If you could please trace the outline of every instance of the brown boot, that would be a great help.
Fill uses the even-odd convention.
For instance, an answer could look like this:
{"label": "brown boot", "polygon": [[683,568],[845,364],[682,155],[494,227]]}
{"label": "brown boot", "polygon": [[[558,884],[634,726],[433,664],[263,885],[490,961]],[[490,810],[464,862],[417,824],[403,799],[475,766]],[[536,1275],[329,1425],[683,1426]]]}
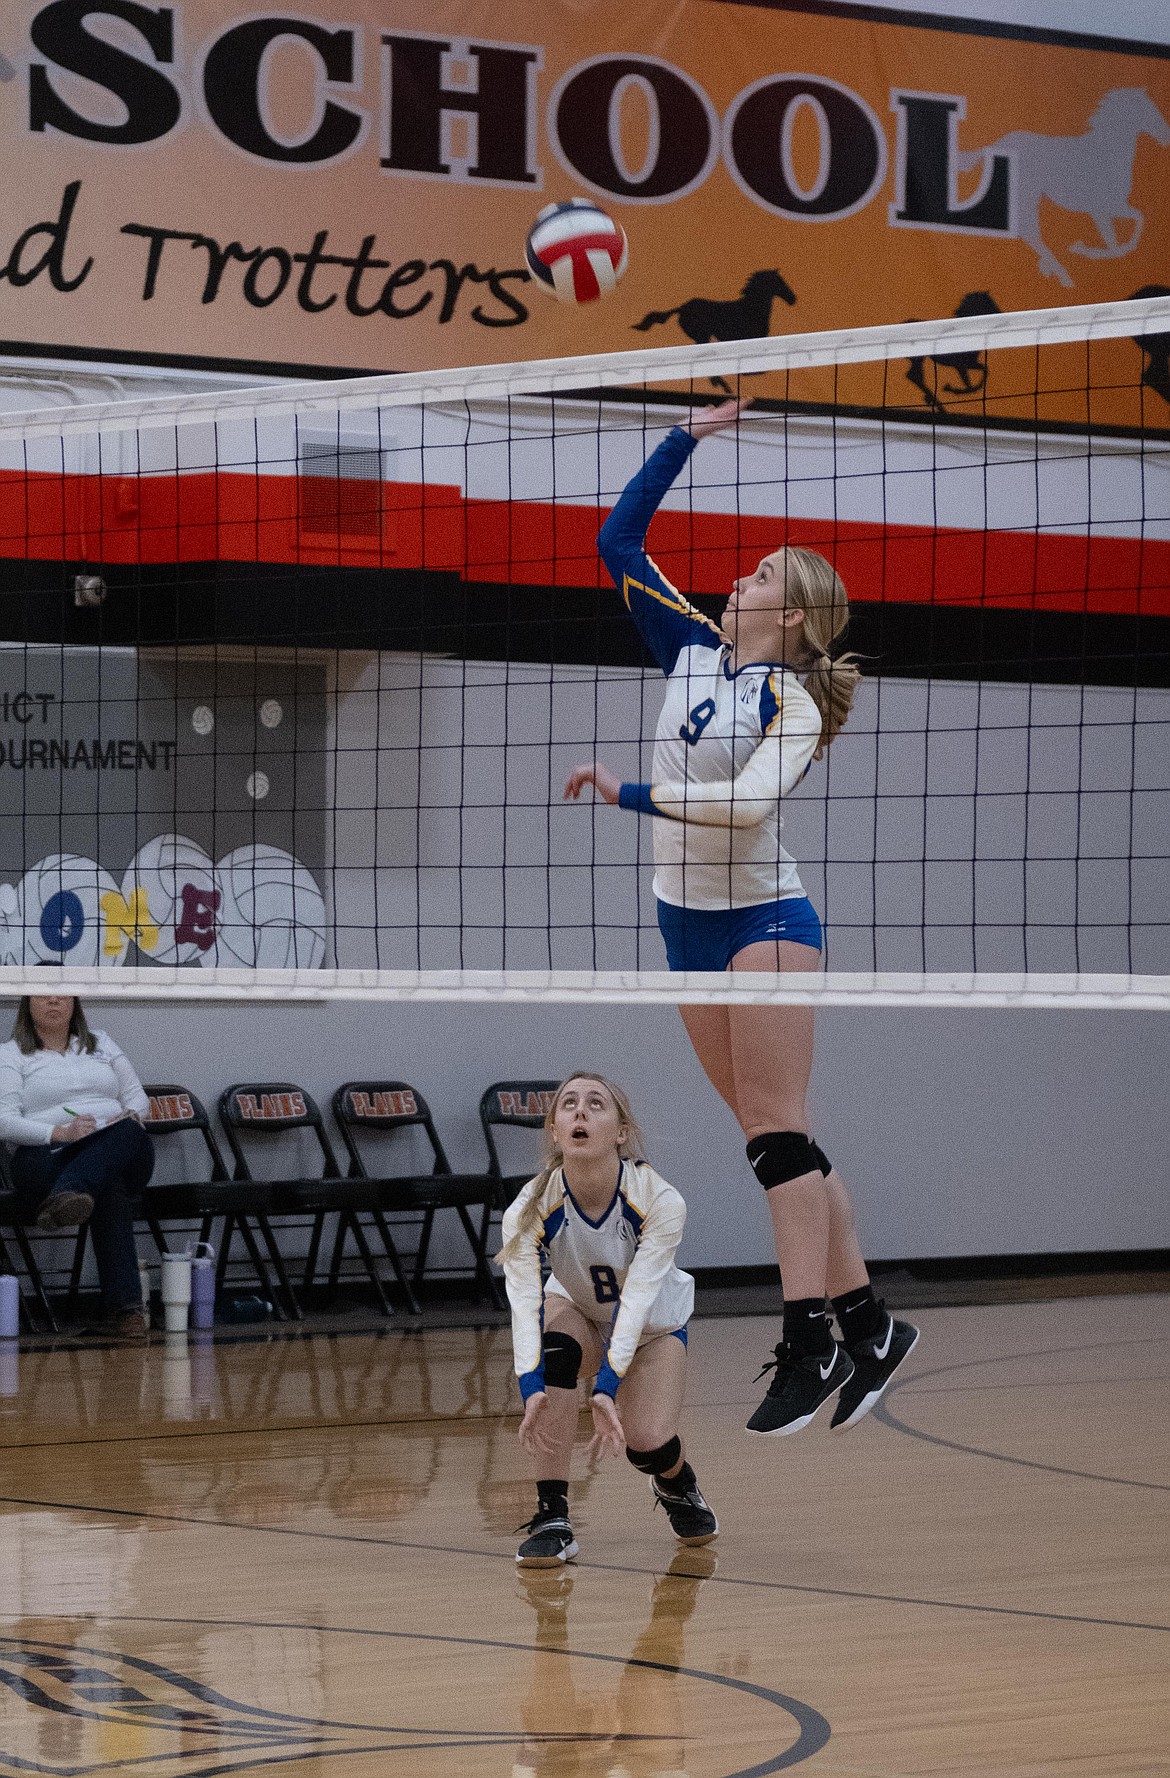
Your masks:
{"label": "brown boot", "polygon": [[127,1307],[113,1313],[102,1322],[100,1331],[105,1337],[130,1344],[142,1344],[147,1342],[149,1334],[149,1324],[142,1308]]}
{"label": "brown boot", "polygon": [[78,1225],[88,1220],[94,1208],[93,1198],[88,1193],[67,1190],[50,1194],[42,1206],[36,1220],[37,1229],[50,1232],[66,1227]]}

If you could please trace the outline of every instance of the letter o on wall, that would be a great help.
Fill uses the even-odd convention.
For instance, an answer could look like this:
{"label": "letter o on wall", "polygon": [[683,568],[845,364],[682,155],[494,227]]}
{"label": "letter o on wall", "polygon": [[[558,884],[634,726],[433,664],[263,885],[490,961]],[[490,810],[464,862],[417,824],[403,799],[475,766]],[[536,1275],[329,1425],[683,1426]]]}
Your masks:
{"label": "letter o on wall", "polygon": [[86,923],[84,909],[79,897],[71,890],[59,890],[50,897],[41,912],[39,923],[40,934],[46,948],[65,953],[73,949],[80,941]]}
{"label": "letter o on wall", "polygon": [[[854,213],[867,204],[886,178],[887,146],[881,123],[867,104],[854,92],[820,77],[793,74],[766,77],[743,90],[732,103],[724,122],[724,155],[733,178],[749,198],[778,214],[808,220],[836,220]],[[793,123],[799,110],[811,110],[821,136],[820,168],[817,178],[802,190],[794,179],[789,148]]]}
{"label": "letter o on wall", "polygon": [[[706,180],[718,157],[718,116],[706,92],[680,70],[655,57],[598,56],[574,65],[553,88],[548,107],[548,135],[564,167],[595,192],[634,203],[663,203],[688,195]],[[649,110],[649,144],[640,166],[630,167],[620,149],[621,110],[635,89]]]}

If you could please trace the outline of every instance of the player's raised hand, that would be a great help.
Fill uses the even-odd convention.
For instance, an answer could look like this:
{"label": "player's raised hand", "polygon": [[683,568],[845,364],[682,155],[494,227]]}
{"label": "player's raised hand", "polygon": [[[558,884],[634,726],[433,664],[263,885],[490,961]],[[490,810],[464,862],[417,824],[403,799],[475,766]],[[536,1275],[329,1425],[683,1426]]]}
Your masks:
{"label": "player's raised hand", "polygon": [[589,1457],[620,1457],[626,1450],[626,1438],[612,1398],[604,1394],[594,1394],[590,1403],[594,1428],[594,1435],[588,1448]]}
{"label": "player's raised hand", "polygon": [[548,1438],[543,1422],[547,1418],[548,1396],[544,1391],[538,1391],[528,1398],[518,1432],[519,1441],[526,1452],[533,1456],[550,1453],[555,1449],[554,1443]]}
{"label": "player's raised hand", "polygon": [[566,784],[564,794],[564,800],[576,800],[586,785],[592,785],[602,800],[609,804],[617,804],[622,783],[619,777],[597,760],[574,768]]}
{"label": "player's raised hand", "polygon": [[682,429],[689,431],[694,438],[699,439],[734,425],[750,403],[745,399],[733,398],[712,408],[706,408],[694,413]]}

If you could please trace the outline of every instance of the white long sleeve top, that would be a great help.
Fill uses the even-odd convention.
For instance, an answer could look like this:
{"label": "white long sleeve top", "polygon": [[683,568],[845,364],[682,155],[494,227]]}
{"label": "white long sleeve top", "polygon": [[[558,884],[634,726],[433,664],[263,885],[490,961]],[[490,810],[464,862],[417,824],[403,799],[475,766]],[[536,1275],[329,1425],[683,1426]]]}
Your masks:
{"label": "white long sleeve top", "polygon": [[651,784],[623,783],[618,801],[623,808],[654,817],[655,895],[670,904],[708,910],[755,905],[804,894],[795,861],[780,843],[781,803],[808,771],[822,734],[821,712],[793,669],[781,663],[752,663],[732,672],[730,646],[717,628],[668,581],[644,549],[646,530],[657,505],[695,447],[694,437],[676,427],[628,485],[598,539],[603,558],[645,642],[668,678],[656,731]]}
{"label": "white long sleeve top", "polygon": [[135,1070],[118,1045],[104,1030],[95,1031],[96,1047],[91,1054],[82,1050],[74,1037],[64,1053],[46,1049],[23,1055],[14,1039],[0,1045],[0,1138],[15,1146],[44,1146],[51,1143],[53,1128],[69,1121],[73,1112],[93,1117],[102,1126],[130,1112],[146,1117],[150,1104]]}
{"label": "white long sleeve top", "polygon": [[[624,1160],[612,1202],[602,1217],[594,1222],[577,1205],[558,1167],[539,1193],[538,1214],[523,1236],[520,1252],[504,1265],[511,1310],[515,1366],[523,1398],[544,1387],[542,1350],[543,1306],[546,1292],[569,1299],[609,1339],[594,1391],[615,1395],[641,1340],[649,1334],[673,1331],[687,1323],[694,1305],[694,1280],[673,1263],[686,1220],[686,1205],[679,1192],[646,1164]],[[527,1184],[504,1215],[502,1234],[506,1244],[519,1227],[523,1211],[541,1187],[539,1177]],[[550,1268],[547,1283],[542,1279],[542,1250]]]}

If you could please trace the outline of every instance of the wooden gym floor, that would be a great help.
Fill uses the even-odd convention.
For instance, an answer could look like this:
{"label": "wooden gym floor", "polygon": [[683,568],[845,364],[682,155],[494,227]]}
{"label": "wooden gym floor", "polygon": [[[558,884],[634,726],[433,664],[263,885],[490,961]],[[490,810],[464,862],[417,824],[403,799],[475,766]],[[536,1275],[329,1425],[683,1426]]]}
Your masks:
{"label": "wooden gym floor", "polygon": [[281,1337],[201,1346],[0,1351],[0,1775],[135,1773],[161,1778],[278,1768],[295,1778],[750,1778],[803,1766],[820,1778],[915,1778],[919,1774],[1108,1778],[1170,1770],[1170,1597],[1168,1559],[1170,1297],[1137,1295],[923,1310],[923,1339],[879,1413],[844,1437],[817,1423],[791,1440],[750,1440],[742,1428],[776,1324],[763,1318],[696,1322],[686,1432],[699,1477],[724,1525],[716,1545],[682,1553],[629,1465],[579,1466],[572,1495],[582,1557],[573,1569],[523,1579],[514,1567],[515,1528],[532,1510],[502,1329]]}

